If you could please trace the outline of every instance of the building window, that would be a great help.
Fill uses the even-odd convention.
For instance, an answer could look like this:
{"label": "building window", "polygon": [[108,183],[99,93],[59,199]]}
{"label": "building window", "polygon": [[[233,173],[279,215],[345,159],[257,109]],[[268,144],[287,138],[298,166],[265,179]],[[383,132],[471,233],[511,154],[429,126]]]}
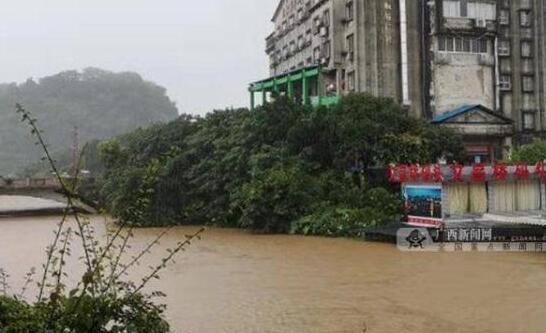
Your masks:
{"label": "building window", "polygon": [[511,76],[509,75],[501,75],[499,79],[499,86],[500,90],[505,91],[510,91],[512,87],[511,80]]}
{"label": "building window", "polygon": [[482,38],[480,39],[473,39],[472,42],[472,52],[475,53],[487,53],[487,40]]}
{"label": "building window", "polygon": [[455,52],[463,52],[463,38],[456,37],[454,40],[455,44],[454,49]]}
{"label": "building window", "polygon": [[520,26],[523,27],[527,27],[531,26],[531,13],[526,11],[520,11]]}
{"label": "building window", "polygon": [[348,87],[348,90],[352,92],[355,91],[355,72],[353,71],[347,74]]}
{"label": "building window", "polygon": [[306,37],[305,39],[306,43],[310,45],[312,42],[312,32],[311,30],[307,30],[306,33]]}
{"label": "building window", "polygon": [[531,42],[527,41],[522,41],[521,44],[521,57],[532,57],[532,46]]}
{"label": "building window", "polygon": [[291,15],[289,18],[288,22],[289,28],[289,29],[293,27],[295,23],[295,19],[294,15]]}
{"label": "building window", "polygon": [[303,8],[299,8],[301,9],[298,9],[297,14],[297,20],[300,21],[303,19],[303,12],[304,14]]}
{"label": "building window", "polygon": [[532,9],[532,1],[530,0],[519,0],[521,1],[520,8],[523,9],[528,9],[528,10]]}
{"label": "building window", "polygon": [[443,3],[443,16],[446,17],[461,17],[461,5],[460,1],[456,0],[444,0]]}
{"label": "building window", "polygon": [[511,60],[508,58],[502,58],[504,59],[500,59],[500,69],[501,73],[511,73],[512,71],[512,67]]}
{"label": "building window", "polygon": [[453,52],[455,50],[454,43],[454,38],[450,37],[448,38],[446,38],[446,51],[451,52]]}
{"label": "building window", "polygon": [[475,2],[468,2],[467,9],[467,16],[470,18],[479,19],[492,20],[496,20],[496,5],[491,3]]}
{"label": "building window", "polygon": [[291,41],[290,44],[290,52],[293,56],[298,50],[297,46],[296,41]]}
{"label": "building window", "polygon": [[501,56],[510,56],[511,52],[510,51],[510,41],[508,40],[500,40],[498,44],[498,54]]}
{"label": "building window", "polygon": [[533,92],[534,90],[534,77],[532,76],[523,76],[522,79],[522,88],[523,92]]}
{"label": "building window", "polygon": [[301,36],[298,36],[297,42],[297,46],[299,50],[302,50],[305,46],[304,39],[303,35],[299,35]]}
{"label": "building window", "polygon": [[510,23],[510,14],[509,10],[503,9],[505,10],[501,10],[499,16],[499,23],[502,25],[509,25]]}
{"label": "building window", "polygon": [[325,10],[323,13],[323,25],[327,27],[330,25],[330,12],[329,10]]}
{"label": "building window", "polygon": [[322,58],[328,59],[330,58],[331,50],[331,46],[330,41],[326,41],[323,45],[322,52]]}
{"label": "building window", "polygon": [[313,63],[313,59],[312,57],[308,57],[306,60],[306,64],[309,65],[311,65]]}
{"label": "building window", "polygon": [[346,41],[346,46],[347,52],[354,52],[354,34],[351,34],[347,36]]}
{"label": "building window", "polygon": [[315,35],[319,33],[320,29],[320,28],[322,24],[320,17],[316,17],[313,19],[314,25],[314,31],[313,31]]}
{"label": "building window", "polygon": [[531,130],[531,131],[535,129],[535,112],[523,112],[522,115],[522,125],[524,130]]}
{"label": "building window", "polygon": [[466,53],[487,53],[487,40],[482,38],[483,39],[475,39],[468,37],[462,37],[440,36],[438,39],[438,47],[439,51],[449,52]]}
{"label": "building window", "polygon": [[345,18],[348,22],[353,20],[354,18],[354,4],[352,0],[349,1],[348,0],[345,6]]}
{"label": "building window", "polygon": [[521,37],[522,39],[526,39],[530,40],[533,39],[533,33],[532,28],[522,28],[520,29]]}
{"label": "building window", "polygon": [[447,51],[447,41],[448,37],[443,36],[439,36],[438,39],[438,47],[439,51]]}
{"label": "building window", "polygon": [[315,63],[319,63],[320,61],[321,51],[320,47],[315,47],[313,51],[313,58]]}
{"label": "building window", "polygon": [[529,58],[525,58],[527,59],[522,59],[522,63],[521,64],[522,68],[522,72],[528,74],[533,73],[534,69],[534,64],[533,59]]}

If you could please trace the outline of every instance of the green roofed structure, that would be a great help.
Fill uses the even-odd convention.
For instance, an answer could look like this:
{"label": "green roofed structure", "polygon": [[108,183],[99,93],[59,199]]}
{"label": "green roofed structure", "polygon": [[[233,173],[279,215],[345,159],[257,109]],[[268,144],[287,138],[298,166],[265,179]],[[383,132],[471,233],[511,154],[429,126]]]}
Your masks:
{"label": "green roofed structure", "polygon": [[263,80],[251,83],[249,88],[251,109],[254,109],[256,102],[256,94],[261,97],[262,104],[271,100],[273,94],[285,95],[292,99],[305,105],[322,106],[332,105],[337,103],[339,99],[337,95],[328,95],[323,92],[321,88],[322,74],[319,66],[311,66]]}

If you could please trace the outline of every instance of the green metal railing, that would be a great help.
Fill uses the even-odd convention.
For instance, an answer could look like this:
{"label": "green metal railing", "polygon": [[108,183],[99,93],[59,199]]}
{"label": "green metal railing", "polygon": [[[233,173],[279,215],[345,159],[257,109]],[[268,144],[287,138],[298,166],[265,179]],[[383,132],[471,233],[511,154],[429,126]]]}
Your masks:
{"label": "green metal railing", "polygon": [[268,92],[279,92],[282,90],[291,98],[295,98],[296,92],[295,85],[298,84],[301,88],[301,100],[304,105],[325,106],[336,104],[339,100],[338,96],[321,96],[320,89],[315,89],[319,92],[317,96],[310,96],[310,86],[313,80],[316,80],[318,86],[320,86],[321,78],[321,69],[317,65],[270,78],[250,84],[249,90],[250,94],[250,100],[251,108],[254,109],[255,105],[255,93],[261,93],[263,102],[266,102],[266,96]]}

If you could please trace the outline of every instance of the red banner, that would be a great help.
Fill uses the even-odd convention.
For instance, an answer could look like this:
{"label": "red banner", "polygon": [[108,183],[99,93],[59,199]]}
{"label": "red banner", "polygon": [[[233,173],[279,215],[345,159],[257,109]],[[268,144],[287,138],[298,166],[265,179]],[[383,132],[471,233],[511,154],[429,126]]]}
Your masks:
{"label": "red banner", "polygon": [[529,179],[530,175],[530,173],[526,164],[518,163],[516,167],[516,175],[519,180],[525,180]]}
{"label": "red banner", "polygon": [[457,163],[456,163],[451,166],[451,167],[453,174],[453,181],[456,182],[464,182],[463,169],[464,167],[461,165]]}
{"label": "red banner", "polygon": [[486,178],[485,165],[482,163],[478,163],[480,164],[475,164],[472,171],[471,178],[473,182],[485,182]]}
{"label": "red banner", "polygon": [[493,173],[495,177],[496,180],[503,181],[507,179],[508,175],[508,169],[506,164],[502,163],[496,163],[493,168]]}
{"label": "red banner", "polygon": [[[426,165],[422,166],[418,164],[389,165],[387,172],[389,181],[395,183],[406,183],[410,182],[417,183],[442,183],[446,181],[453,182],[463,182],[467,181],[481,183],[491,180],[499,181],[518,180],[527,180],[533,177],[546,182],[546,162],[538,162],[535,167],[530,167],[523,162],[511,167],[502,162],[498,162],[489,167],[482,163],[476,164],[471,167],[464,167],[460,164],[456,163],[444,168],[440,164]],[[449,169],[451,169],[451,173],[447,172]]]}
{"label": "red banner", "polygon": [[536,166],[535,173],[542,181],[545,181],[546,179],[546,171],[545,164],[543,161],[539,161]]}

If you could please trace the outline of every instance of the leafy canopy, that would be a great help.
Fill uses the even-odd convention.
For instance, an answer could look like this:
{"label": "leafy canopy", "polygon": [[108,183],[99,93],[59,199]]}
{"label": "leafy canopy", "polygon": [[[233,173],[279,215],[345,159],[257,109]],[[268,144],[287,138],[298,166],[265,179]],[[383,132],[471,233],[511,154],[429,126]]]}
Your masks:
{"label": "leafy canopy", "polygon": [[[375,187],[366,176],[372,168],[383,167],[392,162],[434,163],[441,156],[459,160],[464,152],[460,136],[451,130],[409,117],[390,99],[378,98],[365,94],[355,94],[342,99],[338,105],[316,109],[295,104],[282,97],[253,111],[245,109],[216,111],[203,118],[184,116],[171,123],[138,130],[132,133],[98,145],[105,169],[99,182],[99,198],[112,214],[137,225],[204,224],[241,227],[263,232],[306,232],[316,229],[305,227],[320,213],[333,223],[345,223],[348,229],[356,228],[355,222],[342,222],[360,220],[358,227],[397,220],[398,197]],[[136,202],[144,203],[148,210],[140,217],[133,214],[132,205]],[[385,202],[371,199],[379,193]],[[304,227],[293,227],[295,223]]]}

